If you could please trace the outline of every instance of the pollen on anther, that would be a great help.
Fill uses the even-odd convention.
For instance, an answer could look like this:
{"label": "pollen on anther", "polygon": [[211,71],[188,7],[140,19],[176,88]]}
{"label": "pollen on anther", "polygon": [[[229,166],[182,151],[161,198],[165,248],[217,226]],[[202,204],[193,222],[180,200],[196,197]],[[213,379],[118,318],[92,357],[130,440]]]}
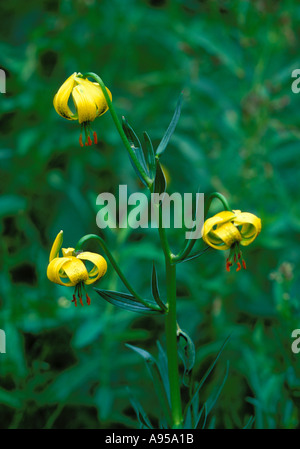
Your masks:
{"label": "pollen on anther", "polygon": [[247,266],[246,268],[246,262],[243,260],[242,261],[243,267],[246,271]]}
{"label": "pollen on anther", "polygon": [[92,141],[89,135],[88,138],[88,145],[91,146],[92,145]]}
{"label": "pollen on anther", "polygon": [[87,304],[88,305],[92,304],[91,303],[91,300],[88,294],[86,294]]}
{"label": "pollen on anther", "polygon": [[81,306],[83,306],[82,296],[79,296],[79,298]]}
{"label": "pollen on anther", "polygon": [[240,271],[241,270],[241,266],[240,262],[237,263],[237,267],[236,271]]}
{"label": "pollen on anther", "polygon": [[79,141],[81,147],[85,146],[84,145],[82,141],[82,134],[80,134]]}

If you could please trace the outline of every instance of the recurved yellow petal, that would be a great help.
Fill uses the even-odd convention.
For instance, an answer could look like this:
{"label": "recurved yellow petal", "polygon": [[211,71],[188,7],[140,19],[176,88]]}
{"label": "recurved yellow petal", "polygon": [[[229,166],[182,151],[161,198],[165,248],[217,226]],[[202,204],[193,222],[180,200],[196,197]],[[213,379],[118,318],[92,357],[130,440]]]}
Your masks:
{"label": "recurved yellow petal", "polygon": [[240,237],[238,232],[235,228],[234,230],[234,226],[231,222],[235,219],[235,213],[230,211],[223,211],[206,220],[203,226],[202,237],[205,242],[210,246],[216,249],[225,250],[230,248],[232,240],[235,238]]}
{"label": "recurved yellow petal", "polygon": [[72,112],[68,106],[68,102],[74,86],[76,85],[75,79],[77,74],[75,73],[70,76],[60,88],[54,98],[53,103],[55,109],[58,114],[65,118],[69,120],[77,120],[77,115]]}
{"label": "recurved yellow petal", "polygon": [[89,278],[88,273],[86,268],[83,262],[76,257],[67,257],[68,261],[61,267],[64,272],[68,277],[71,283],[71,285],[76,285],[81,282],[85,282]]}
{"label": "recurved yellow petal", "polygon": [[105,274],[107,270],[107,263],[105,259],[100,255],[99,254],[86,251],[81,253],[77,255],[77,259],[85,260],[90,262],[94,265],[93,267],[88,274],[88,278],[85,282],[85,284],[90,284],[95,282]]}
{"label": "recurved yellow petal", "polygon": [[50,281],[60,285],[70,286],[74,285],[69,281],[67,282],[62,282],[61,277],[67,278],[65,277],[67,277],[63,271],[62,269],[63,265],[69,260],[66,258],[54,258],[49,264],[47,268],[47,276]]}
{"label": "recurved yellow petal", "polygon": [[[75,257],[64,257],[53,259],[48,266],[47,271],[47,276],[50,281],[56,283],[60,285],[69,286],[75,286],[80,282],[84,281],[88,279],[88,273],[83,262],[79,260]],[[63,282],[62,278],[66,278],[69,280],[67,282]]]}
{"label": "recurved yellow petal", "polygon": [[61,230],[56,237],[53,244],[51,249],[49,258],[49,262],[58,256],[58,254],[63,242],[63,231]]}
{"label": "recurved yellow petal", "polygon": [[235,224],[240,227],[239,231],[241,235],[242,239],[241,241],[241,245],[246,246],[252,243],[253,241],[258,235],[261,231],[261,219],[257,217],[253,214],[246,212],[242,212],[238,214],[234,220]]}
{"label": "recurved yellow petal", "polygon": [[233,243],[241,241],[241,236],[238,230],[235,225],[231,222],[227,222],[220,226],[215,230],[210,231],[206,238],[209,245],[215,248],[223,250],[228,249],[233,245]]}

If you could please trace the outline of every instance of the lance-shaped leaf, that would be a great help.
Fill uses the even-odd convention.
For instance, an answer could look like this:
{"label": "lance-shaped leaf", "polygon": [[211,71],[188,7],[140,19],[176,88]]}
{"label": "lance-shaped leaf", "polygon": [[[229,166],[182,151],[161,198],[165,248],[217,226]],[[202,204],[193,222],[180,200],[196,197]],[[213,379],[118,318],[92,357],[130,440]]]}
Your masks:
{"label": "lance-shaped leaf", "polygon": [[[140,165],[148,177],[150,177],[141,143],[140,142],[136,134],[133,129],[128,123],[124,116],[122,119],[122,127],[126,136],[135,155]],[[148,187],[147,181],[145,180],[143,175],[130,155],[129,156],[130,160],[133,167],[137,175],[143,184]]]}
{"label": "lance-shaped leaf", "polygon": [[146,131],[143,133],[146,146],[146,154],[148,167],[149,177],[150,177],[152,181],[154,181],[156,172],[156,166],[155,155],[152,143],[150,138]]}
{"label": "lance-shaped leaf", "polygon": [[[189,386],[189,381],[188,377],[192,370],[194,366],[195,362],[195,346],[192,340],[187,333],[178,328],[177,334],[178,342],[178,351],[184,365],[183,383],[185,386]],[[184,345],[180,345],[182,340],[184,341]]]}
{"label": "lance-shaped leaf", "polygon": [[154,357],[147,351],[138,347],[128,344],[126,346],[134,351],[142,357],[146,364],[149,373],[152,379],[155,389],[158,398],[165,417],[170,425],[171,419],[171,414],[167,395],[164,386],[159,368],[157,363]]}
{"label": "lance-shaped leaf", "polygon": [[168,128],[161,141],[156,151],[156,156],[160,156],[165,150],[172,135],[175,129],[177,124],[180,117],[182,102],[183,95],[181,93],[179,98],[177,102],[176,108],[173,116]]}
{"label": "lance-shaped leaf", "polygon": [[164,388],[166,392],[169,404],[170,405],[171,405],[170,392],[169,382],[168,369],[168,362],[167,355],[165,351],[159,341],[157,341],[158,353],[158,365],[163,383],[164,384]]}
{"label": "lance-shaped leaf", "polygon": [[244,427],[243,428],[243,429],[247,429],[251,428],[253,423],[254,423],[255,419],[254,416],[251,416]]}
{"label": "lance-shaped leaf", "polygon": [[207,415],[209,414],[215,405],[222,391],[228,377],[229,371],[229,361],[227,361],[226,369],[225,374],[223,378],[223,380],[219,388],[218,389],[216,394],[214,398],[212,399],[211,400],[211,396],[208,401],[207,400],[208,406],[207,411]]}
{"label": "lance-shaped leaf", "polygon": [[[197,398],[198,395],[200,390],[208,377],[213,370],[225,347],[230,338],[230,334],[224,342],[221,347],[215,359],[210,366],[202,378],[191,398],[186,406],[184,414],[185,417],[188,416],[188,412],[193,408],[194,408],[194,414],[198,415],[195,412],[195,407],[193,407],[193,406],[198,399]],[[207,410],[207,404],[204,404],[205,408],[205,420],[206,422]],[[198,422],[199,422],[200,411],[201,413],[202,415],[203,410],[199,411]]]}
{"label": "lance-shaped leaf", "polygon": [[166,311],[167,311],[167,307],[163,302],[160,297],[159,289],[158,284],[157,272],[156,271],[155,265],[153,262],[152,277],[152,281],[151,285],[152,289],[152,294],[154,299],[159,306],[161,308]]}
{"label": "lance-shaped leaf", "polygon": [[164,194],[166,191],[167,185],[165,176],[158,158],[156,158],[156,174],[154,184],[153,193]]}
{"label": "lance-shaped leaf", "polygon": [[194,254],[183,259],[181,259],[175,260],[175,264],[177,264],[189,261],[197,258],[201,256],[209,250],[213,249],[211,247],[207,247],[203,250],[199,251]]}
{"label": "lance-shaped leaf", "polygon": [[149,419],[141,404],[140,403],[130,390],[128,389],[130,396],[130,401],[136,413],[140,426],[141,429],[152,429],[154,428]]}
{"label": "lance-shaped leaf", "polygon": [[159,310],[154,302],[148,300],[144,302],[150,305],[149,307],[137,301],[133,295],[115,291],[104,290],[102,289],[94,288],[95,291],[104,299],[108,302],[114,305],[127,310],[136,312],[144,314],[159,314],[163,313],[163,310]]}

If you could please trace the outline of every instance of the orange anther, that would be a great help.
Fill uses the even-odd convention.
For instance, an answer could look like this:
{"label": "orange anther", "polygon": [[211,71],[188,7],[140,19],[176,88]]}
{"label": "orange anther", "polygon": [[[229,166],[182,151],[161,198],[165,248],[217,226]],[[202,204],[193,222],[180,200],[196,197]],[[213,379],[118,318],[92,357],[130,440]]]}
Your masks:
{"label": "orange anther", "polygon": [[97,144],[98,142],[97,133],[94,131],[93,133],[94,143]]}

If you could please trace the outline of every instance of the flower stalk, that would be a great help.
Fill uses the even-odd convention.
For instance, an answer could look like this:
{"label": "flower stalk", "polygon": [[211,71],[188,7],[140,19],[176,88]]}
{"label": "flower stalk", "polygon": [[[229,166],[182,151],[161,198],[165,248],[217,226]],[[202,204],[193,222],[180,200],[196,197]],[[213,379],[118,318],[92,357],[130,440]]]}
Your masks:
{"label": "flower stalk", "polygon": [[107,91],[104,83],[100,77],[96,74],[92,72],[88,72],[81,75],[85,78],[90,77],[94,79],[100,86],[107,103],[109,109],[113,120],[124,145],[130,156],[132,160],[142,176],[146,183],[149,189],[150,189],[153,183],[138,160],[125,134],[117,115],[110,97]]}
{"label": "flower stalk", "polygon": [[119,267],[119,266],[110,251],[104,240],[99,236],[95,234],[88,234],[81,238],[78,242],[76,246],[75,250],[80,251],[87,242],[91,240],[95,240],[98,242],[108,258],[114,269],[118,275],[120,279],[128,290],[139,302],[148,307],[154,310],[160,311],[161,310],[159,306],[153,305],[144,300],[133,288]]}
{"label": "flower stalk", "polygon": [[166,279],[167,297],[167,304],[168,310],[165,319],[166,345],[166,349],[168,364],[168,374],[170,391],[171,409],[173,428],[181,428],[183,419],[180,389],[180,384],[178,358],[177,333],[176,293],[176,266],[172,262],[172,253],[168,243],[165,229],[162,225],[162,213],[159,213],[159,224],[158,228],[161,244],[165,258]]}
{"label": "flower stalk", "polygon": [[182,408],[180,390],[180,384],[178,362],[177,331],[176,300],[176,265],[172,265],[168,257],[166,260],[166,278],[167,292],[168,312],[165,319],[166,341],[166,348],[168,363],[168,373],[170,389],[171,409],[173,424],[173,428],[181,428],[183,419],[182,412]]}

